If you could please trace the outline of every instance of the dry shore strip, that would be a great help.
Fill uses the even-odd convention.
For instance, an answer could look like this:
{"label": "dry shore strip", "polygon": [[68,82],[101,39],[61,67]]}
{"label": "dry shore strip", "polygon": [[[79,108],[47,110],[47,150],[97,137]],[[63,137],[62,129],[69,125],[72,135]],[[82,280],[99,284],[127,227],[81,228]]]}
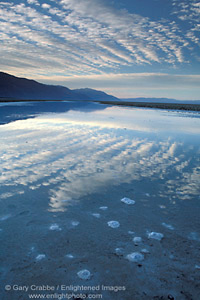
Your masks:
{"label": "dry shore strip", "polygon": [[169,103],[158,103],[140,102],[134,102],[116,101],[95,101],[102,104],[114,105],[125,106],[143,107],[146,108],[150,108],[167,109],[178,110],[195,111],[200,111],[200,104],[195,104]]}

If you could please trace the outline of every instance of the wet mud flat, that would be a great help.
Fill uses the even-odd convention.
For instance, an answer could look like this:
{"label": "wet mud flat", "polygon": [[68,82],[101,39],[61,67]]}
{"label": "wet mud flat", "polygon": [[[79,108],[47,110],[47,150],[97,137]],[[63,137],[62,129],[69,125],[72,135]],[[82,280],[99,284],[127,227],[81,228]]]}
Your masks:
{"label": "wet mud flat", "polygon": [[[31,195],[34,200],[35,208],[31,207],[27,202],[25,195],[21,197],[21,206],[14,208],[11,200],[7,203],[13,212],[1,219],[1,243],[8,235],[9,239],[4,246],[5,256],[2,262],[1,273],[3,285],[18,286],[59,286],[56,293],[62,293],[61,285],[71,286],[103,286],[114,287],[117,292],[106,290],[94,294],[102,294],[103,299],[199,299],[200,270],[199,261],[199,237],[198,233],[188,231],[182,232],[180,224],[176,224],[177,215],[173,211],[173,205],[169,207],[170,212],[169,216],[165,214],[165,210],[159,207],[162,200],[151,194],[141,193],[138,187],[133,191],[133,186],[126,185],[118,190],[106,191],[108,196],[104,197],[100,194],[92,195],[86,198],[77,206],[69,208],[69,212],[49,214],[36,212],[40,201],[45,202],[44,191],[40,194],[36,193]],[[26,299],[28,292],[11,290],[2,293],[4,299]],[[135,204],[124,203],[121,197],[125,194],[135,199]],[[86,277],[82,277],[80,272],[87,270]],[[154,202],[149,207],[149,197]]]}
{"label": "wet mud flat", "polygon": [[117,101],[97,101],[98,103],[123,106],[135,107],[152,108],[175,110],[179,110],[194,111],[200,111],[200,104],[185,104],[173,103],[175,104],[169,103],[158,103],[140,102],[135,102]]}
{"label": "wet mud flat", "polygon": [[[2,291],[2,299],[26,299],[28,294],[41,293],[42,290],[31,290],[32,284],[37,287],[44,286],[58,287],[56,291],[59,294],[65,292],[61,286],[83,286],[96,287],[100,286],[100,290],[93,291],[92,295],[102,295],[102,299],[125,299],[129,300],[150,299],[199,299],[200,279],[199,251],[200,235],[196,232],[197,216],[193,229],[189,225],[183,228],[181,222],[177,222],[177,218],[181,218],[182,214],[187,214],[188,206],[181,212],[171,204],[166,204],[168,212],[162,207],[163,199],[158,197],[153,189],[147,193],[142,187],[145,182],[141,182],[136,186],[127,184],[110,190],[106,189],[104,194],[94,194],[84,198],[79,204],[71,207],[65,213],[47,213],[42,209],[41,204],[47,202],[45,188],[41,188],[30,195],[28,191],[20,197],[21,205],[13,205],[12,197],[7,203],[11,213],[1,217],[1,241],[4,245],[3,258],[1,264],[1,285],[20,286],[30,287],[28,292],[18,290]],[[81,291],[85,296],[77,299],[86,299],[87,293],[79,290],[72,299],[76,299]],[[34,201],[33,207],[27,200],[30,196]],[[134,203],[124,202],[123,199],[134,200]],[[42,293],[49,295],[49,291],[42,291]],[[107,287],[106,290],[102,290],[102,286]],[[85,270],[85,277],[81,274]],[[193,199],[192,204],[196,204]]]}

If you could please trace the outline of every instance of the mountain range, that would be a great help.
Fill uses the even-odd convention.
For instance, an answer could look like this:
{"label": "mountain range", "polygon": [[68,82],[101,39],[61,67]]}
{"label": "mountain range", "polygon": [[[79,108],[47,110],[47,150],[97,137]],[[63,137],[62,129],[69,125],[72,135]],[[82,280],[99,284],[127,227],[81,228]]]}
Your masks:
{"label": "mountain range", "polygon": [[81,101],[85,100],[89,101],[100,100],[120,100],[113,96],[107,94],[101,91],[94,90],[89,88],[72,90],[66,87],[58,85],[49,85],[40,83],[34,80],[24,78],[20,78],[0,71],[0,98],[4,98],[4,100],[8,99],[25,100],[76,100]]}
{"label": "mountain range", "polygon": [[132,98],[120,99],[104,92],[88,88],[76,89],[72,90],[66,87],[58,85],[49,85],[40,83],[36,81],[25,78],[21,78],[8,74],[4,72],[0,72],[0,101],[13,100],[70,100],[85,101],[113,101],[136,102],[161,103],[169,103],[200,104],[200,100],[198,101],[192,101],[190,100],[186,101],[182,101],[174,99],[162,98]]}

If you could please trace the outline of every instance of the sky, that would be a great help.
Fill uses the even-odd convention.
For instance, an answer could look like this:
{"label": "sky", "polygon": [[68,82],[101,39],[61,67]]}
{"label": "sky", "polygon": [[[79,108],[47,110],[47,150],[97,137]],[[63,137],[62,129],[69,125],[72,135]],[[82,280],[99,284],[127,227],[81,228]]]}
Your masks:
{"label": "sky", "polygon": [[16,76],[30,78],[46,84],[64,85],[71,89],[88,87],[104,91],[120,98],[151,97],[158,97],[173,98],[183,100],[200,100],[200,0],[75,0],[12,0],[10,1],[0,1],[0,71],[6,72]]}

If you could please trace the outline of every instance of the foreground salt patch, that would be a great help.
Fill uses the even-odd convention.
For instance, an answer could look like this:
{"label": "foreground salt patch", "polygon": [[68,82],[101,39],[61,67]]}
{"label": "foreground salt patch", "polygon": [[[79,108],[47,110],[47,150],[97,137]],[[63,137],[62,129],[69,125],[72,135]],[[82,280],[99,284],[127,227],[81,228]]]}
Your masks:
{"label": "foreground salt patch", "polygon": [[8,214],[0,217],[0,221],[4,221],[11,217],[11,214]]}
{"label": "foreground salt patch", "polygon": [[98,208],[102,210],[107,210],[109,208],[106,206],[102,206]]}
{"label": "foreground salt patch", "polygon": [[190,232],[189,236],[188,234],[188,239],[198,241],[200,241],[200,236],[198,232]]}
{"label": "foreground salt patch", "polygon": [[134,262],[140,262],[144,260],[144,255],[138,252],[134,252],[132,253],[127,255],[126,257],[129,261]]}
{"label": "foreground salt patch", "polygon": [[174,227],[172,225],[168,224],[167,225],[164,221],[162,224],[162,226],[163,226],[168,229],[170,230],[174,230]]}
{"label": "foreground salt patch", "polygon": [[121,224],[117,221],[111,221],[107,222],[108,226],[112,228],[118,228],[120,225]]}
{"label": "foreground salt patch", "polygon": [[125,197],[121,199],[121,203],[122,202],[128,205],[132,205],[135,204],[135,201],[129,198]]}
{"label": "foreground salt patch", "polygon": [[146,254],[149,253],[149,250],[145,248],[144,247],[141,251],[141,252]]}
{"label": "foreground salt patch", "polygon": [[164,205],[160,205],[158,206],[162,209],[166,209],[166,206]]}
{"label": "foreground salt patch", "polygon": [[75,257],[71,254],[67,254],[66,257],[70,259],[73,259]]}
{"label": "foreground salt patch", "polygon": [[97,218],[100,218],[102,216],[98,213],[92,213],[92,217],[93,216]]}
{"label": "foreground salt patch", "polygon": [[200,265],[195,265],[195,269],[196,269],[200,270]]}
{"label": "foreground salt patch", "polygon": [[77,273],[78,277],[82,279],[83,280],[89,280],[91,277],[91,275],[90,271],[89,271],[85,269],[83,270],[82,270]]}
{"label": "foreground salt patch", "polygon": [[40,254],[36,256],[36,261],[41,261],[41,260],[46,258],[46,255],[44,254]]}
{"label": "foreground salt patch", "polygon": [[77,226],[81,223],[78,221],[72,221],[71,224],[73,226]]}
{"label": "foreground salt patch", "polygon": [[59,225],[55,223],[51,225],[50,224],[49,230],[61,231],[62,230],[59,226]]}
{"label": "foreground salt patch", "polygon": [[142,242],[142,238],[140,237],[134,237],[133,240],[134,243],[137,244],[141,243]]}
{"label": "foreground salt patch", "polygon": [[150,232],[149,234],[148,232],[148,238],[150,239],[154,239],[160,241],[164,238],[164,235],[161,233],[154,232]]}
{"label": "foreground salt patch", "polygon": [[128,231],[128,234],[133,235],[136,233],[132,231]]}
{"label": "foreground salt patch", "polygon": [[124,253],[124,249],[122,248],[116,248],[115,250],[115,254],[119,256],[122,256]]}

